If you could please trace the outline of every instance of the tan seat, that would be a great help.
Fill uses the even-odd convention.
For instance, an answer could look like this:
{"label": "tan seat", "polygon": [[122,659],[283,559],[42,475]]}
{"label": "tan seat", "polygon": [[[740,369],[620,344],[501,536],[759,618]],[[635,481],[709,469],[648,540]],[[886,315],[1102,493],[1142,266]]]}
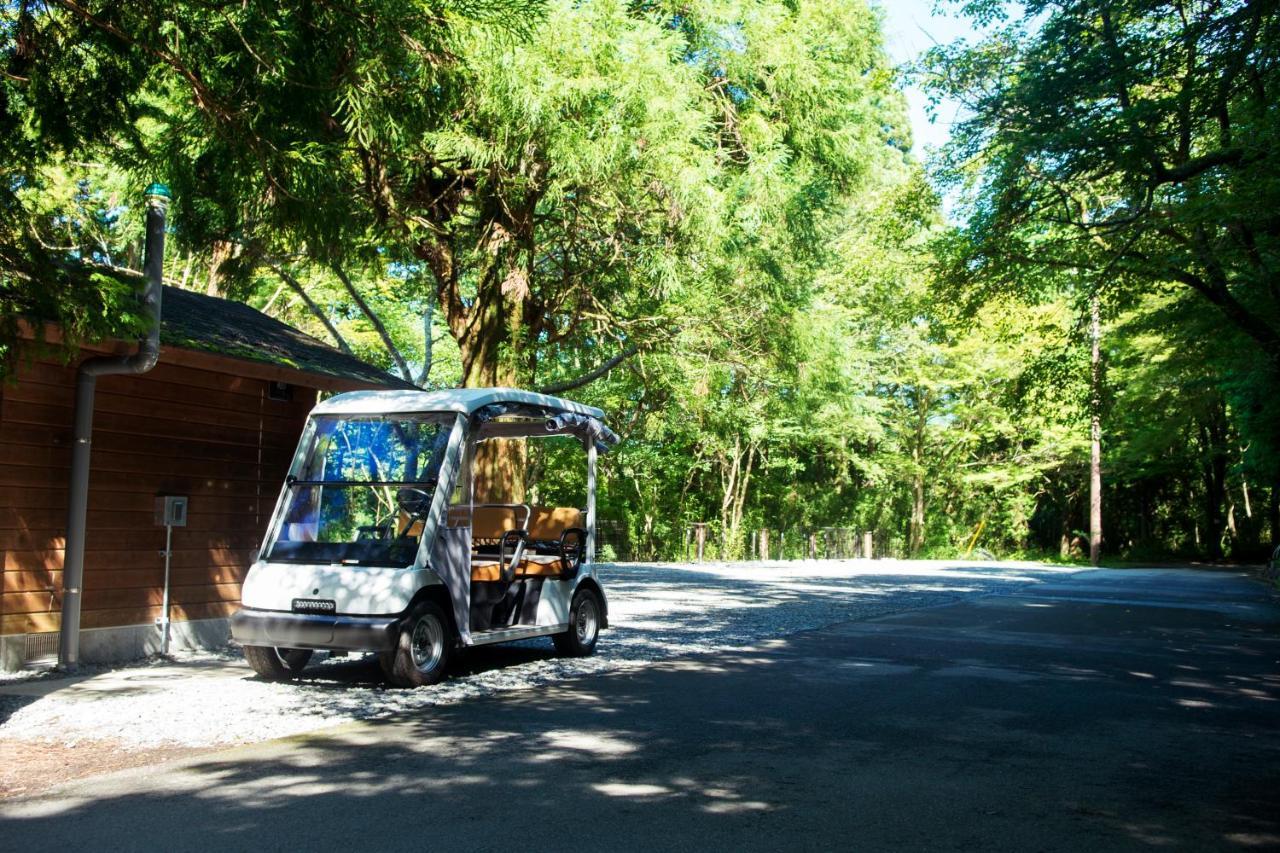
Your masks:
{"label": "tan seat", "polygon": [[529,521],[529,532],[532,539],[542,541],[558,541],[566,529],[577,527],[583,527],[581,510],[571,507],[552,507],[534,506]]}
{"label": "tan seat", "polygon": [[[478,506],[470,510],[466,505],[454,505],[448,509],[448,524],[452,527],[466,526],[469,518],[473,540],[488,541],[498,541],[506,531],[517,529],[525,514],[522,509],[514,506]],[[565,529],[583,526],[582,510],[572,507],[555,507],[533,506],[530,510],[527,528],[532,539],[550,541],[559,540]]]}
{"label": "tan seat", "polygon": [[[520,529],[519,522],[523,520],[525,513],[517,507],[501,506],[478,506],[471,509],[463,505],[456,505],[449,508],[449,522],[451,526],[465,526],[470,517],[473,544],[483,544],[491,547],[499,542],[507,531]],[[582,510],[570,507],[537,507],[531,507],[527,528],[531,539],[544,542],[558,542],[566,529],[582,526]],[[553,555],[526,553],[515,570],[515,577],[559,577],[563,572],[563,564],[558,554]],[[474,582],[496,582],[501,580],[501,564],[493,556],[476,556],[471,563],[471,577]]]}
{"label": "tan seat", "polygon": [[[528,555],[523,558],[516,570],[515,577],[558,577],[562,572],[562,563],[559,557],[547,555]],[[473,582],[496,582],[501,580],[501,566],[496,560],[474,559],[471,564],[471,578]]]}
{"label": "tan seat", "polygon": [[464,527],[470,519],[473,540],[478,541],[495,542],[501,539],[504,533],[510,530],[521,529],[519,524],[524,514],[522,510],[513,506],[477,506],[472,509],[464,505],[454,505],[448,509],[448,524],[452,527]]}
{"label": "tan seat", "polygon": [[471,563],[471,580],[474,582],[496,582],[501,580],[501,568],[498,562],[494,561],[473,560]]}

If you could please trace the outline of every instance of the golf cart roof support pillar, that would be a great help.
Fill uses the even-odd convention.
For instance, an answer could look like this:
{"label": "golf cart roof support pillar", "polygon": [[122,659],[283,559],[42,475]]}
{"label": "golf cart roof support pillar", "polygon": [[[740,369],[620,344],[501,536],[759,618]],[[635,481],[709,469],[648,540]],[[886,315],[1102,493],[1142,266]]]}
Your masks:
{"label": "golf cart roof support pillar", "polygon": [[585,441],[587,453],[587,488],[586,521],[587,534],[586,549],[586,563],[591,564],[595,563],[596,540],[596,502],[597,480],[597,459],[598,453],[595,441],[589,438]]}

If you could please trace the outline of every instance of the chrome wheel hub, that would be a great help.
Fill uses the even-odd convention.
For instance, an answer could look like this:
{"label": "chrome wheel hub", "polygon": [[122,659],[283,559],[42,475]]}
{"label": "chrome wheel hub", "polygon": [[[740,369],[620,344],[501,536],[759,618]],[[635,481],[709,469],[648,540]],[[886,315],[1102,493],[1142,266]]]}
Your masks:
{"label": "chrome wheel hub", "polygon": [[411,653],[415,667],[423,672],[430,672],[438,666],[444,654],[444,629],[434,616],[428,615],[419,619],[414,628],[411,640]]}
{"label": "chrome wheel hub", "polygon": [[593,599],[589,597],[585,597],[578,608],[574,626],[577,640],[582,645],[590,645],[595,639],[598,629],[598,618],[596,605]]}

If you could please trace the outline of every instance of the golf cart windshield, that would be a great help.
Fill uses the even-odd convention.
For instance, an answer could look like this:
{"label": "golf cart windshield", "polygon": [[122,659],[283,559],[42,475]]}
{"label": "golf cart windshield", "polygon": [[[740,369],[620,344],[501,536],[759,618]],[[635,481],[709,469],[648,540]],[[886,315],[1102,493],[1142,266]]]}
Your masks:
{"label": "golf cart windshield", "polygon": [[448,414],[399,414],[392,416],[317,416],[313,437],[300,470],[287,480],[284,515],[267,557],[271,561],[384,566],[406,566],[413,562],[436,487],[454,415]]}

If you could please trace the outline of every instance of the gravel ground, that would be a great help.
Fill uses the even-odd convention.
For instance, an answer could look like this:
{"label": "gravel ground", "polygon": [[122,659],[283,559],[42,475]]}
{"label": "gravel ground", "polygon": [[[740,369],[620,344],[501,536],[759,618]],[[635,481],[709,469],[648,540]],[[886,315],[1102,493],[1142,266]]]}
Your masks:
{"label": "gravel ground", "polygon": [[514,690],[527,690],[572,677],[646,666],[672,657],[740,649],[800,631],[946,603],[974,595],[1011,591],[1069,571],[1030,564],[982,565],[917,561],[821,561],[772,564],[619,564],[602,567],[602,577],[610,602],[611,629],[603,634],[596,656],[584,659],[556,659],[549,639],[470,650],[456,661],[451,679],[431,689],[403,690],[385,687],[372,657],[324,659],[312,664],[297,683],[275,684],[257,680],[236,651],[188,654],[66,678],[52,674],[0,680],[0,740],[67,749],[86,742],[111,743],[115,750],[151,751],[176,747],[197,749],[290,736],[354,720],[428,713],[429,707]]}

